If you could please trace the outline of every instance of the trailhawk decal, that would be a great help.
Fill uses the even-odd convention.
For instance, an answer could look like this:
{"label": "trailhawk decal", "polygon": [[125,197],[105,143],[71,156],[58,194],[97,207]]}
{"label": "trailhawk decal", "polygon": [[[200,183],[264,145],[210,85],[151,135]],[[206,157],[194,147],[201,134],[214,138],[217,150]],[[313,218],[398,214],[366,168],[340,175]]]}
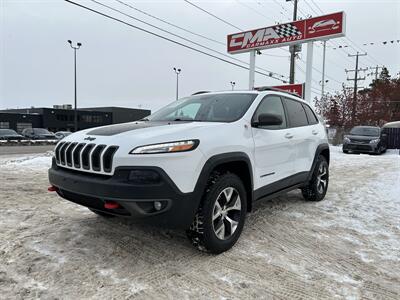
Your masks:
{"label": "trailhawk decal", "polygon": [[295,21],[290,23],[280,24],[268,27],[228,35],[227,39],[228,53],[235,53],[246,52],[253,49],[264,49],[284,46],[294,44],[299,44],[307,41],[324,39],[324,37],[329,38],[344,36],[345,32],[345,16],[344,11],[323,16],[321,16],[304,20]]}

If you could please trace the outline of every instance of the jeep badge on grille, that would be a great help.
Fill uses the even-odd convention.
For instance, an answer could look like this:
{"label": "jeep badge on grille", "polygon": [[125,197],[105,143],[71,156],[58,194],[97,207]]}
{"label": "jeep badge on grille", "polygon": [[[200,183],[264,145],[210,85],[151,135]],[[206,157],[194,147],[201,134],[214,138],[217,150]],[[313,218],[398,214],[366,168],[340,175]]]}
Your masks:
{"label": "jeep badge on grille", "polygon": [[96,139],[97,138],[93,137],[87,136],[89,137],[84,138],[84,140],[92,141]]}

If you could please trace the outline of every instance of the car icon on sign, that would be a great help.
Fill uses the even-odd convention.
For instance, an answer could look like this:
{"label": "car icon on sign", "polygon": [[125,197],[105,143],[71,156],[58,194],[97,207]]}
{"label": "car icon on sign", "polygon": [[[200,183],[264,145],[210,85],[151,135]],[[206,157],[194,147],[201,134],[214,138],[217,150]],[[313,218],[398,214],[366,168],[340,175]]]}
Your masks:
{"label": "car icon on sign", "polygon": [[339,28],[339,26],[340,22],[338,22],[332,19],[327,19],[329,20],[325,20],[319,21],[315,23],[310,27],[308,28],[309,32],[309,33],[313,33],[328,30],[334,30],[338,28]]}

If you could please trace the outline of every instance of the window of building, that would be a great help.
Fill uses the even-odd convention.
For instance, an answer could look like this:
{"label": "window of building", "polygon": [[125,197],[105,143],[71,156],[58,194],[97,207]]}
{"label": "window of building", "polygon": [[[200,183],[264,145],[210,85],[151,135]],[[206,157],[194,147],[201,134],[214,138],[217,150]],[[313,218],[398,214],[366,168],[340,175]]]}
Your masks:
{"label": "window of building", "polygon": [[30,128],[31,130],[32,126],[32,123],[21,123],[23,122],[19,123],[18,121],[17,126],[17,132],[20,133],[25,129]]}
{"label": "window of building", "polygon": [[0,122],[0,129],[9,129],[10,127],[9,126],[9,122]]}

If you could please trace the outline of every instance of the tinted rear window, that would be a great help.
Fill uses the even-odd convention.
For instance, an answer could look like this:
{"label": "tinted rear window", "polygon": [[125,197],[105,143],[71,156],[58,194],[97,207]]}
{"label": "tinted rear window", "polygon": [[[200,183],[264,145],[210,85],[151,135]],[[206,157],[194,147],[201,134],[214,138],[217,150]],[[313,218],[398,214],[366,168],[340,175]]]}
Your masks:
{"label": "tinted rear window", "polygon": [[316,116],[312,110],[308,105],[303,104],[303,107],[306,113],[308,120],[309,124],[317,124],[318,122],[318,120]]}
{"label": "tinted rear window", "polygon": [[301,103],[297,101],[286,98],[284,98],[284,101],[286,106],[288,119],[289,119],[289,123],[290,127],[297,127],[304,126],[308,125],[308,122],[306,114]]}

